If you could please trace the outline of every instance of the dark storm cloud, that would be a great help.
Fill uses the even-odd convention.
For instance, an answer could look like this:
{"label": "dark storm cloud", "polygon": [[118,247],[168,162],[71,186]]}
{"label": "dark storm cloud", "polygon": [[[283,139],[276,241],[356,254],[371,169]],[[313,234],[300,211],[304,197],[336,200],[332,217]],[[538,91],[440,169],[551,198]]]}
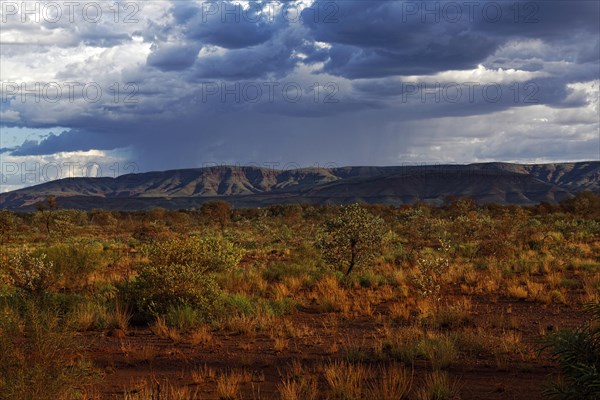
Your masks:
{"label": "dark storm cloud", "polygon": [[[38,127],[67,126],[73,130],[2,150],[16,156],[44,155],[67,151],[128,148],[150,169],[162,169],[196,166],[203,161],[242,163],[269,161],[302,163],[393,164],[401,153],[427,160],[436,145],[445,158],[470,162],[473,157],[507,159],[563,156],[560,149],[595,156],[589,137],[594,126],[586,109],[591,102],[587,92],[570,88],[566,85],[599,79],[598,2],[478,2],[500,5],[505,18],[492,23],[476,13],[472,22],[466,14],[457,22],[447,22],[457,15],[440,15],[441,21],[422,20],[422,13],[407,6],[423,7],[426,2],[376,1],[337,1],[335,18],[325,21],[307,12],[299,22],[290,22],[277,13],[273,19],[224,19],[218,14],[204,15],[203,4],[175,0],[167,10],[168,21],[148,21],[127,33],[128,37],[140,36],[149,48],[138,63],[119,70],[119,58],[111,70],[122,81],[137,84],[137,104],[89,103],[78,113],[68,113],[58,104],[12,104],[7,108],[20,114],[17,122],[3,121],[3,125]],[[262,85],[265,81],[299,85],[303,99],[294,102],[280,96],[269,102],[265,93],[256,103],[221,95],[220,89],[251,84]],[[461,71],[478,70],[484,71],[465,80],[481,85],[471,100],[465,87],[458,102],[428,94],[423,102],[420,93],[406,93],[407,87],[425,82],[428,89],[454,81]],[[540,125],[523,110],[544,104],[565,115],[551,126]],[[123,34],[94,31],[80,39],[91,46],[116,46],[126,40]],[[68,82],[70,73],[85,77],[87,61],[74,60],[55,74]],[[323,94],[315,101],[314,84],[323,88],[330,83],[335,85],[335,102],[323,102]],[[492,88],[486,98],[481,89],[485,84],[500,88],[502,95],[496,99]],[[451,147],[462,140],[476,142],[469,151]],[[566,132],[583,138],[561,147]],[[206,84],[220,88],[216,95],[206,96]],[[537,73],[530,78],[510,78],[516,72]],[[532,136],[520,144],[513,138],[524,132]],[[2,49],[2,54],[17,56],[19,49]],[[497,113],[514,111],[523,118],[517,123],[512,115]],[[48,55],[52,51],[39,49],[33,53]],[[537,109],[536,121],[547,117]],[[450,2],[427,2],[442,7]],[[527,4],[537,5],[533,11],[523,7]],[[514,19],[515,3],[520,15]]]}
{"label": "dark storm cloud", "polygon": [[[218,13],[206,16],[206,11],[196,10],[192,18],[186,19],[183,31],[188,39],[218,46],[230,49],[237,49],[257,45],[267,41],[282,28],[282,22],[278,20],[272,22],[267,19],[258,15],[251,15],[247,16],[240,11],[236,11],[241,16],[229,16]],[[219,7],[225,7],[218,3],[214,3]]]}
{"label": "dark storm cloud", "polygon": [[363,94],[363,99],[369,99],[381,109],[393,104],[405,112],[404,119],[419,119],[434,116],[438,117],[483,115],[497,112],[516,107],[524,107],[536,105],[545,105],[557,108],[585,107],[589,100],[583,93],[574,94],[572,89],[567,88],[564,78],[554,77],[543,77],[519,82],[491,82],[479,83],[472,80],[468,82],[452,81],[448,82],[438,81],[419,82],[415,81],[401,81],[389,78],[384,78],[375,80],[367,79],[355,81],[353,88]]}
{"label": "dark storm cloud", "polygon": [[[267,11],[261,10],[266,4],[275,5],[273,1],[253,2],[251,8],[247,10],[241,8],[241,4],[236,2],[210,2],[190,4],[185,2],[174,2],[171,11],[176,20],[180,25],[182,43],[165,47],[156,46],[148,58],[148,65],[164,70],[182,70],[192,67],[191,79],[219,78],[236,79],[246,79],[256,77],[263,77],[269,74],[279,76],[287,73],[293,68],[296,62],[291,56],[294,51],[300,49],[306,50],[305,39],[306,30],[294,29],[300,27],[299,21],[292,28],[282,13],[273,11],[272,7]],[[218,46],[229,51],[216,53],[212,46]],[[206,50],[204,56],[196,59],[197,52],[202,48]],[[196,50],[192,57],[190,49]]]}
{"label": "dark storm cloud", "polygon": [[112,150],[120,147],[123,143],[119,143],[118,138],[111,136],[88,132],[80,130],[73,130],[71,131],[65,131],[57,135],[51,134],[39,141],[35,140],[26,140],[22,145],[12,148],[3,148],[1,152],[7,152],[14,156],[50,155],[59,152],[79,151],[100,150]]}
{"label": "dark storm cloud", "polygon": [[413,50],[377,48],[362,48],[342,44],[333,46],[329,53],[330,59],[326,64],[324,70],[329,73],[353,79],[368,77],[380,77],[398,75],[430,74],[449,69],[465,69],[472,68],[489,54],[490,49],[496,45],[495,40],[481,37],[470,38],[464,37],[450,37],[439,42],[428,44]]}
{"label": "dark storm cloud", "polygon": [[153,51],[149,56],[147,60],[147,65],[166,71],[177,71],[186,69],[193,65],[197,57],[200,46],[192,44],[166,44],[155,46]]}
{"label": "dark storm cloud", "polygon": [[282,76],[293,70],[298,60],[292,58],[294,49],[301,46],[303,39],[297,32],[284,30],[271,40],[267,42],[249,48],[233,49],[223,54],[207,55],[198,59],[193,69],[193,75],[195,79],[217,78],[236,79],[265,78],[267,75]]}
{"label": "dark storm cloud", "polygon": [[[597,60],[598,13],[599,7],[597,2],[562,2],[558,1],[540,2],[471,2],[472,6],[464,6],[470,2],[408,2],[376,1],[361,1],[339,2],[339,22],[327,24],[317,23],[306,17],[305,25],[310,28],[315,40],[333,44],[330,54],[331,59],[325,66],[325,71],[352,78],[388,76],[402,74],[429,74],[444,70],[472,68],[495,52],[501,45],[514,38],[540,38],[551,42],[568,40],[573,47],[569,52],[574,54],[574,59]],[[596,54],[579,51],[580,46],[590,39],[596,46]]]}

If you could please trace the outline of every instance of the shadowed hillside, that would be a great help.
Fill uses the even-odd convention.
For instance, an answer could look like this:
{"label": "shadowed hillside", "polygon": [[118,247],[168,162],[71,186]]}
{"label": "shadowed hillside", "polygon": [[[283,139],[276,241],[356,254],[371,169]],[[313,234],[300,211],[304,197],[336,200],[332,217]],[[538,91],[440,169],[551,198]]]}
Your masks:
{"label": "shadowed hillside", "polygon": [[48,195],[56,196],[60,207],[84,209],[98,208],[115,209],[140,209],[152,207],[181,208],[195,207],[211,199],[222,198],[237,206],[260,206],[279,203],[303,202],[317,204],[331,203],[344,204],[355,202],[378,203],[395,205],[410,204],[421,201],[439,205],[449,196],[470,196],[482,203],[516,204],[555,203],[572,197],[575,193],[585,190],[600,192],[600,162],[527,165],[498,163],[455,165],[375,167],[313,168],[281,171],[273,169],[250,167],[216,167],[130,174],[114,178],[69,178],[50,182],[0,195],[0,208],[29,209]]}

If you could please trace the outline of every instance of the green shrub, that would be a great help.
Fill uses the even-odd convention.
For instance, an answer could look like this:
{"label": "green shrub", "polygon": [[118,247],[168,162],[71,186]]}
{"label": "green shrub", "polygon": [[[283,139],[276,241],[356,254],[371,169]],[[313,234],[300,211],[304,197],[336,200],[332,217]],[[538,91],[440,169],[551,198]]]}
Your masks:
{"label": "green shrub", "polygon": [[413,282],[421,296],[425,297],[429,296],[433,296],[435,300],[439,300],[443,273],[447,272],[450,260],[447,256],[447,249],[442,242],[442,247],[435,252],[422,252],[421,256],[417,260],[417,266],[419,273],[413,277]]}
{"label": "green shrub", "polygon": [[549,335],[543,340],[543,349],[549,349],[552,357],[558,364],[561,376],[559,380],[552,384],[545,392],[548,397],[556,399],[565,399],[592,400],[600,398],[600,303],[587,305],[587,310],[591,316],[590,321],[577,329],[565,329]]}
{"label": "green shrub", "polygon": [[228,202],[220,200],[214,200],[206,202],[202,205],[199,212],[201,219],[207,222],[218,224],[221,229],[224,229],[231,220],[232,212],[232,207]]}
{"label": "green shrub", "polygon": [[127,301],[137,306],[137,310],[147,317],[154,317],[165,314],[170,309],[174,307],[187,306],[194,308],[206,319],[211,318],[220,292],[213,276],[208,274],[192,265],[182,264],[147,264],[139,267],[137,279],[133,283],[131,291],[125,294]]}
{"label": "green shrub", "polygon": [[7,279],[10,284],[30,294],[40,294],[47,290],[55,281],[56,277],[54,273],[54,266],[52,262],[47,260],[45,254],[35,256],[25,248],[21,248],[14,256],[10,257],[4,268],[7,272]]}
{"label": "green shrub", "polygon": [[129,304],[133,304],[145,321],[150,317],[164,316],[169,312],[176,316],[190,308],[196,311],[193,319],[211,319],[214,315],[220,295],[220,290],[213,273],[232,270],[239,262],[243,253],[242,249],[222,238],[208,237],[189,237],[171,239],[146,246],[144,250],[150,262],[137,267],[138,276],[131,286],[122,288],[124,297]]}
{"label": "green shrub", "polygon": [[187,265],[192,268],[197,272],[219,272],[231,270],[239,263],[243,255],[243,249],[230,242],[218,237],[207,236],[205,237],[197,237],[175,238],[155,243],[146,247],[146,253],[149,258],[151,263],[156,264],[168,265],[172,264]]}
{"label": "green shrub", "polygon": [[85,284],[90,274],[99,269],[103,262],[103,247],[102,243],[96,241],[76,240],[72,240],[66,243],[55,244],[37,252],[46,255],[48,260],[54,265],[54,270],[55,276],[61,278],[62,286],[70,289],[79,287]]}
{"label": "green shrub", "polygon": [[136,241],[147,243],[157,242],[155,241],[163,240],[169,236],[169,232],[167,228],[162,225],[158,223],[150,222],[152,223],[143,223],[137,226],[134,230],[132,234],[132,239]]}

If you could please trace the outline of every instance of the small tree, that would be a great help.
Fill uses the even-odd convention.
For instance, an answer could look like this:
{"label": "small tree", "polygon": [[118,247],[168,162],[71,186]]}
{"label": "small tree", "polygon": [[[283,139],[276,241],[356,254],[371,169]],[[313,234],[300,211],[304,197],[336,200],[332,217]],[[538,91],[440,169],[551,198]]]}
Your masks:
{"label": "small tree", "polygon": [[600,195],[590,191],[585,191],[577,194],[574,198],[566,200],[560,203],[561,206],[565,211],[573,213],[580,216],[592,219],[600,217]]}
{"label": "small tree", "polygon": [[201,207],[200,212],[201,217],[207,220],[217,224],[222,230],[231,220],[232,210],[231,206],[228,202],[220,200],[215,200],[204,203]]}
{"label": "small tree", "polygon": [[36,208],[40,216],[44,223],[46,228],[47,234],[50,234],[51,226],[53,222],[54,216],[54,212],[58,207],[57,201],[55,195],[49,195],[43,202],[39,202],[36,204]]}
{"label": "small tree", "polygon": [[354,268],[364,266],[373,261],[376,256],[381,254],[384,234],[386,230],[384,220],[372,214],[358,203],[343,207],[339,215],[325,222],[320,231],[317,246],[322,252],[325,260],[331,264],[346,270],[346,277]]}

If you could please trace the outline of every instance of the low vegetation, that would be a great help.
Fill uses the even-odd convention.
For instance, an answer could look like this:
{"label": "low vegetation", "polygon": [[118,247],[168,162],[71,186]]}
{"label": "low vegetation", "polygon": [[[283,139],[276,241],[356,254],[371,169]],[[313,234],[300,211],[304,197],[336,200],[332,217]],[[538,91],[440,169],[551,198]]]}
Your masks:
{"label": "low vegetation", "polygon": [[451,199],[445,206],[334,206],[282,205],[259,209],[233,209],[225,202],[210,202],[198,210],[126,212],[59,210],[50,198],[33,213],[0,212],[0,399],[413,399],[527,398],[596,399],[599,395],[600,218],[588,208],[599,200],[597,195],[587,193],[558,206],[543,204],[535,207],[481,206],[469,199]]}

